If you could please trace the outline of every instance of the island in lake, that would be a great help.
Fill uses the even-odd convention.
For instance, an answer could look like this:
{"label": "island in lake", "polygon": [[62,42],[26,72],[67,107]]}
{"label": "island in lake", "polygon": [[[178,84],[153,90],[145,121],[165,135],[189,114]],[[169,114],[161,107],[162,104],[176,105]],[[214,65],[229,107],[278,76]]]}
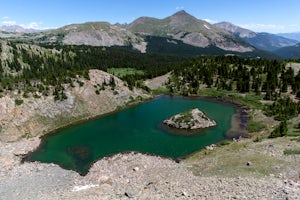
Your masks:
{"label": "island in lake", "polygon": [[169,118],[163,121],[163,123],[170,127],[180,129],[190,130],[194,130],[206,128],[214,126],[216,126],[216,122],[213,120],[209,118],[201,111],[197,108],[190,110],[180,113]]}

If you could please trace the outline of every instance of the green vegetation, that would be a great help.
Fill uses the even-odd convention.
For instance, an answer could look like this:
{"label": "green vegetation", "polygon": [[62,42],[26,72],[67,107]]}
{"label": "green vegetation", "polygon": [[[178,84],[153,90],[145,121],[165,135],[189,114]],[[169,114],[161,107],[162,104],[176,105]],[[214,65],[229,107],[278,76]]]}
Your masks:
{"label": "green vegetation", "polygon": [[261,142],[263,138],[258,136],[252,141],[255,142]]}
{"label": "green vegetation", "polygon": [[223,146],[231,144],[231,142],[227,140],[224,140],[220,142],[216,145],[220,146]]}
{"label": "green vegetation", "polygon": [[[177,123],[182,123],[182,122],[186,123],[190,122],[193,118],[191,110],[189,110],[184,112],[183,112],[178,115],[180,116],[176,118],[175,121]],[[174,120],[173,118],[172,116],[172,120]]]}
{"label": "green vegetation", "polygon": [[265,110],[266,114],[270,116],[274,116],[275,119],[280,120],[287,120],[297,116],[300,112],[300,103],[297,103],[290,99],[285,97],[286,98],[281,98],[277,100],[272,104],[268,106],[266,106]]}
{"label": "green vegetation", "polygon": [[139,70],[132,68],[109,68],[108,67],[107,72],[120,78],[121,78],[131,75],[143,75],[145,74],[143,70]]}
{"label": "green vegetation", "polygon": [[294,137],[300,136],[300,131],[289,131],[287,134],[287,136]]}
{"label": "green vegetation", "polygon": [[[67,99],[65,91],[68,87],[83,86],[83,79],[89,79],[89,69],[96,69],[103,70],[115,75],[125,81],[130,89],[138,87],[150,92],[150,89],[144,85],[143,80],[165,74],[172,71],[171,77],[165,88],[161,88],[153,92],[153,94],[170,93],[190,96],[199,95],[215,96],[228,99],[251,108],[264,110],[265,114],[283,122],[299,115],[300,111],[300,103],[293,99],[300,97],[300,71],[296,75],[292,67],[286,67],[286,62],[274,60],[242,58],[237,56],[208,56],[194,57],[160,54],[144,54],[133,50],[129,47],[107,47],[75,46],[53,46],[45,45],[40,47],[14,42],[8,42],[4,44],[12,48],[3,48],[4,43],[1,43],[1,51],[6,51],[7,58],[1,58],[0,67],[0,96],[9,91],[16,91],[25,98],[31,97],[38,98],[42,96],[54,95],[54,100],[61,101]],[[95,85],[95,93],[99,94],[107,87],[115,91],[116,83],[112,77],[109,82],[101,85]],[[250,122],[248,126],[248,132],[257,132],[265,128],[262,123]],[[147,37],[147,39],[163,45],[162,38],[156,37]],[[282,136],[282,132],[275,129],[270,137]],[[151,47],[154,53],[156,48],[164,48],[157,45]],[[172,45],[175,41],[165,40],[164,42]],[[16,100],[16,105],[23,103]]]}
{"label": "green vegetation", "polygon": [[300,149],[286,149],[285,151],[284,149],[284,154],[287,155],[291,155],[300,154]]}
{"label": "green vegetation", "polygon": [[295,128],[297,129],[300,129],[300,124],[299,122],[296,126],[295,124]]}
{"label": "green vegetation", "polygon": [[252,120],[248,123],[247,128],[247,130],[249,133],[258,132],[266,128],[266,127],[263,123]]}
{"label": "green vegetation", "polygon": [[283,136],[287,135],[287,132],[288,130],[286,121],[282,121],[279,125],[280,126],[278,126],[273,130],[269,136],[269,138],[283,137]]}
{"label": "green vegetation", "polygon": [[[227,99],[231,99],[240,104],[255,109],[264,110],[265,114],[280,121],[286,121],[299,115],[300,111],[300,103],[289,97],[293,95],[299,98],[300,94],[300,73],[295,75],[294,70],[290,67],[286,67],[285,62],[280,62],[275,60],[253,59],[244,59],[232,56],[211,56],[209,57],[202,57],[190,60],[181,64],[179,68],[173,72],[170,81],[167,86],[170,92],[188,96],[191,95],[201,95],[214,96]],[[248,129],[249,132],[257,132],[265,128],[263,124],[257,124],[250,122]],[[269,137],[278,137],[286,134],[286,132],[276,130]]]}
{"label": "green vegetation", "polygon": [[23,104],[24,101],[21,99],[15,99],[15,105],[19,106],[19,105]]}
{"label": "green vegetation", "polygon": [[161,87],[155,90],[150,91],[153,92],[151,93],[155,95],[166,94],[170,94],[170,90],[169,92],[168,88],[164,87]]}
{"label": "green vegetation", "polygon": [[[186,58],[179,56],[157,55],[146,54],[120,47],[108,47],[104,50],[102,47],[80,46],[43,46],[39,47],[15,42],[8,42],[4,45],[10,46],[6,53],[9,58],[5,58],[1,57],[0,78],[0,93],[6,91],[17,90],[24,91],[25,98],[32,96],[38,91],[44,95],[48,95],[52,93],[55,95],[55,100],[62,100],[67,97],[64,93],[65,87],[73,87],[76,82],[81,86],[83,86],[81,79],[89,79],[88,73],[89,69],[109,70],[122,78],[126,82],[130,88],[144,86],[136,82],[138,81],[158,76],[166,73],[176,68],[177,65]],[[0,43],[1,49],[4,44]]]}

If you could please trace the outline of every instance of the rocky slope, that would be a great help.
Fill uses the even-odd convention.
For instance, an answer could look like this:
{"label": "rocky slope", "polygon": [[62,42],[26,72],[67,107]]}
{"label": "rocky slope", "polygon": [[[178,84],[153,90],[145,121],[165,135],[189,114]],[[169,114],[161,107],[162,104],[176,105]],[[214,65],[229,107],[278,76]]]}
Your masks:
{"label": "rocky slope", "polygon": [[214,120],[210,119],[201,111],[197,108],[190,110],[173,116],[163,121],[163,123],[170,127],[173,127],[179,129],[184,129],[191,130],[207,128],[209,127],[216,126],[216,122]]}
{"label": "rocky slope", "polygon": [[171,37],[183,41],[184,43],[203,48],[211,46],[215,46],[224,50],[230,51],[243,52],[250,52],[254,50],[254,48],[238,39],[238,38],[226,31],[216,28],[210,24],[202,20],[197,19],[184,11],[180,11],[169,17],[162,19],[151,18],[147,17],[143,17],[139,18],[127,26],[127,29],[135,33],[154,35],[154,36]]}
{"label": "rocky slope", "polygon": [[[75,24],[64,27],[55,31],[60,32],[65,32],[62,42],[63,44],[72,45],[81,45],[102,46],[125,46],[132,45],[136,49],[142,52],[146,52],[146,44],[142,38],[118,26],[115,26],[108,23],[102,22],[89,22],[91,23],[79,24]],[[56,36],[56,40],[58,39]]]}
{"label": "rocky slope", "polygon": [[218,23],[212,25],[214,26],[230,32],[236,35],[237,35],[242,38],[251,38],[256,36],[256,33],[252,31],[235,25],[229,22],[222,22]]}
{"label": "rocky slope", "polygon": [[147,43],[145,40],[145,35],[159,36],[166,38],[171,38],[179,40],[186,44],[201,48],[209,48],[213,47],[227,51],[231,51],[243,53],[248,52],[253,52],[255,49],[251,46],[231,33],[215,27],[212,25],[202,20],[197,19],[184,11],[180,11],[169,17],[163,19],[159,19],[147,17],[142,17],[127,25],[121,25],[119,24],[113,25],[106,22],[91,22],[80,24],[72,24],[53,30],[48,30],[41,32],[26,34],[10,33],[0,32],[0,37],[21,40],[36,43],[78,45],[105,46],[122,46],[131,47],[142,52],[146,52],[147,47]]}
{"label": "rocky slope", "polygon": [[[299,179],[300,159],[299,155],[284,155],[284,149],[300,149],[300,143],[288,137],[272,139],[265,139],[260,142],[253,142],[249,139],[233,142],[227,145],[221,146],[212,145],[208,148],[194,154],[178,163],[170,159],[136,153],[119,154],[102,159],[93,164],[87,175],[83,177],[73,171],[65,170],[56,165],[36,162],[28,163],[21,163],[22,156],[38,147],[40,143],[39,137],[32,137],[28,139],[23,138],[15,142],[4,142],[0,140],[0,195],[2,200],[17,199],[36,199],[40,200],[53,199],[187,199],[283,199],[296,200],[300,198],[300,184]],[[86,103],[76,104],[84,109],[88,109],[87,104],[97,111],[102,105],[109,106],[111,101],[126,102],[126,98],[112,93],[108,87],[104,93],[96,96],[93,85],[111,77],[109,74],[93,69],[90,73],[90,81],[86,81],[83,87],[76,86],[70,93],[76,99],[80,99]],[[138,91],[132,92],[127,90],[118,79],[116,89],[119,93],[137,95]],[[75,114],[62,108],[58,116],[65,112],[69,115]],[[36,112],[41,112],[43,107],[36,107]],[[91,109],[87,111],[90,115],[95,114]],[[47,110],[47,105],[44,111],[52,113],[51,109]],[[83,99],[91,98],[90,102]],[[102,95],[102,100],[96,101]],[[17,106],[12,105],[15,111]],[[39,129],[44,128],[38,125]],[[108,110],[113,108],[108,106]],[[69,107],[70,110],[75,110]]]}
{"label": "rocky slope", "polygon": [[[149,96],[138,90],[129,90],[125,83],[119,79],[105,72],[97,70],[90,70],[89,74],[90,80],[81,79],[80,81],[84,83],[82,87],[76,82],[74,83],[75,87],[71,87],[65,88],[66,94],[68,98],[62,101],[54,101],[53,96],[41,96],[41,98],[36,98],[32,97],[28,98],[24,98],[24,102],[20,105],[16,104],[15,100],[20,98],[20,96],[17,92],[13,92],[0,98],[0,108],[1,112],[0,119],[0,141],[16,141],[23,137],[31,137],[44,134],[54,129],[72,122],[88,118],[94,117],[101,114],[111,112],[121,106],[123,106],[139,96],[147,98]],[[108,83],[112,77],[114,78],[116,85],[114,89],[107,86],[105,90],[100,91],[100,94],[96,94],[95,88],[104,82]]]}
{"label": "rocky slope", "polygon": [[[67,171],[53,164],[45,164],[36,162],[20,164],[20,155],[35,148],[40,143],[36,137],[31,139],[23,139],[16,143],[0,143],[0,195],[3,200],[16,199],[36,199],[40,200],[53,199],[176,199],[250,199],[258,200],[263,199],[284,199],[297,200],[300,196],[300,184],[299,179],[289,177],[290,172],[299,172],[299,156],[286,156],[281,153],[287,144],[295,146],[285,139],[276,139],[274,145],[272,140],[267,140],[261,143],[253,143],[249,146],[248,141],[243,141],[226,146],[200,152],[203,158],[196,156],[183,162],[177,163],[171,160],[154,156],[144,155],[139,153],[119,154],[97,161],[92,167],[87,175],[83,177],[72,171]],[[273,166],[273,162],[256,161],[252,158],[264,155],[273,160],[278,160],[282,163],[287,163],[295,168],[290,168],[283,164]],[[266,169],[279,167],[281,171],[269,173],[260,167],[262,162]],[[232,158],[230,167],[218,167],[227,163],[225,159]],[[251,167],[246,165],[245,159],[250,159],[252,163]],[[234,151],[236,145],[243,147]],[[217,175],[210,175],[214,169]],[[225,151],[226,157],[222,156]]]}
{"label": "rocky slope", "polygon": [[108,22],[88,22],[81,24],[73,24],[62,27],[57,29],[51,30],[46,30],[42,32],[30,33],[23,34],[15,32],[1,32],[0,37],[15,40],[19,40],[26,41],[37,44],[54,44],[77,45],[104,46],[130,46],[144,53],[146,50],[146,43],[142,37],[138,36],[127,30],[119,26],[109,24]]}
{"label": "rocky slope", "polygon": [[295,40],[286,38],[278,35],[267,33],[256,33],[250,30],[240,27],[228,22],[222,22],[212,25],[214,26],[224,30],[228,31],[236,35],[255,47],[259,49],[265,50],[268,51],[273,51],[280,48],[294,45],[299,41]]}

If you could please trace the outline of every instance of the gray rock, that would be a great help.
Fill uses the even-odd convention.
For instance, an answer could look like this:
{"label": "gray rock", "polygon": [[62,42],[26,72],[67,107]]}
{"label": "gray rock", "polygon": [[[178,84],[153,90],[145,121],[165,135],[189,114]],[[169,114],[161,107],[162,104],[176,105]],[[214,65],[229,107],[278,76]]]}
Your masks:
{"label": "gray rock", "polygon": [[173,127],[179,129],[188,129],[192,130],[206,128],[214,126],[216,126],[216,122],[214,120],[210,119],[201,111],[197,108],[189,111],[183,112],[179,114],[175,115],[170,118],[163,121],[163,123],[169,126],[169,127]]}
{"label": "gray rock", "polygon": [[133,170],[134,171],[136,172],[139,171],[139,167],[134,167]]}
{"label": "gray rock", "polygon": [[128,190],[125,192],[125,196],[127,196],[129,198],[134,198],[134,194],[133,194],[132,190]]}

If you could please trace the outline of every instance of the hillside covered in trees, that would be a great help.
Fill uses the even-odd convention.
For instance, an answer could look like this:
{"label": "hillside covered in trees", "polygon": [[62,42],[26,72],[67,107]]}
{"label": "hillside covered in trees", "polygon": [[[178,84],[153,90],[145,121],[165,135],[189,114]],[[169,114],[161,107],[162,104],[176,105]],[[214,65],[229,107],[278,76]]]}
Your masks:
{"label": "hillside covered in trees", "polygon": [[99,69],[105,71],[109,68],[131,68],[143,70],[143,74],[136,75],[134,74],[123,77],[132,88],[136,80],[155,77],[168,72],[175,68],[186,57],[151,54],[142,54],[140,52],[118,47],[102,47],[80,46],[40,46],[18,43],[2,41],[0,47],[0,53],[1,57],[0,66],[0,94],[6,91],[18,90],[23,93],[25,98],[29,93],[34,95],[38,92],[46,96],[49,92],[49,86],[54,88],[53,91],[57,97],[59,93],[63,93],[64,88],[61,84],[68,84],[72,86],[73,82],[76,81],[78,76],[88,78],[87,74],[89,69]]}
{"label": "hillside covered in trees", "polygon": [[221,56],[219,57],[200,57],[183,62],[177,69],[173,71],[172,75],[167,85],[168,90],[172,93],[189,96],[198,95],[202,95],[217,96],[223,98],[233,98],[242,104],[255,109],[263,110],[266,115],[272,117],[276,120],[282,121],[280,128],[275,129],[272,137],[277,136],[281,136],[283,129],[287,134],[287,125],[286,121],[298,116],[300,112],[300,105],[299,101],[300,95],[300,71],[297,72],[283,61],[259,59],[244,59],[239,57],[229,56]]}
{"label": "hillside covered in trees", "polygon": [[[199,95],[203,94],[203,89],[209,89],[218,95],[218,91],[226,91],[234,93],[249,94],[256,99],[255,103],[259,105],[261,100],[266,100],[274,103],[265,109],[267,114],[274,116],[280,120],[286,120],[292,117],[297,116],[300,110],[299,103],[289,98],[297,99],[300,98],[300,73],[292,68],[287,66],[287,61],[282,61],[262,59],[244,58],[236,56],[207,56],[195,57],[161,54],[145,54],[123,47],[102,47],[80,46],[41,46],[5,41],[1,41],[0,52],[1,56],[0,69],[0,95],[5,95],[5,92],[16,91],[25,98],[32,96],[38,98],[43,95],[54,95],[55,100],[62,100],[68,97],[64,93],[65,85],[73,87],[75,82],[82,84],[78,78],[82,77],[88,79],[88,70],[93,69],[99,69],[105,71],[110,71],[110,69],[133,69],[143,73],[131,73],[122,75],[121,79],[127,82],[129,88],[137,87],[141,87],[149,91],[149,89],[143,85],[141,81],[150,78],[165,74],[171,71],[172,75],[167,85],[168,92],[173,94],[188,95]],[[112,82],[106,84],[113,84],[113,79]]]}

